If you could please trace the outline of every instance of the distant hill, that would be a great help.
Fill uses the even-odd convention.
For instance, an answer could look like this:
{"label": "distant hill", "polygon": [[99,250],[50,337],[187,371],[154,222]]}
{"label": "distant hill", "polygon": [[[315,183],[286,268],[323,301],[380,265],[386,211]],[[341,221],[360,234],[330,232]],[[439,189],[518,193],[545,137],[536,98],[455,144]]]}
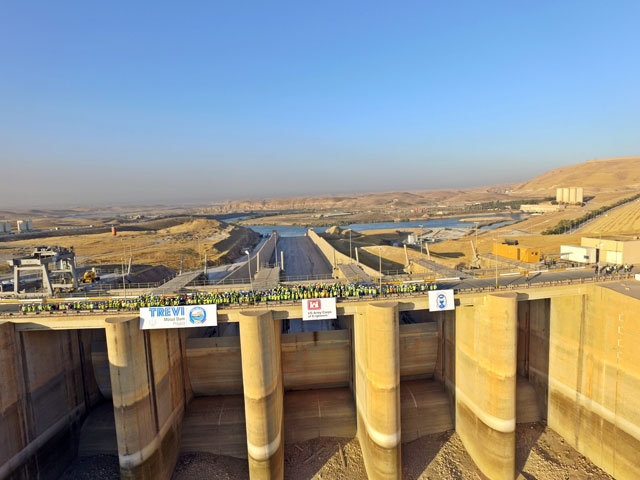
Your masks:
{"label": "distant hill", "polygon": [[563,167],[549,171],[531,180],[518,185],[513,189],[517,192],[534,192],[539,193],[543,192],[552,193],[558,187],[581,186],[587,188],[592,192],[613,189],[619,187],[627,187],[640,186],[640,156],[592,160],[578,164]]}

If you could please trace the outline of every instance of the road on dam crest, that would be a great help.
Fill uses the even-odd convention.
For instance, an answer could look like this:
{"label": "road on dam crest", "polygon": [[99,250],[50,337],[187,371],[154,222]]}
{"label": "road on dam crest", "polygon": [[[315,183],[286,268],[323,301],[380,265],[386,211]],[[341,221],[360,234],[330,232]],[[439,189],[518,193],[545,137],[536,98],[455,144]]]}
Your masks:
{"label": "road on dam crest", "polygon": [[[305,236],[298,236],[296,237],[279,237],[277,245],[278,256],[282,250],[284,254],[284,272],[286,276],[291,277],[303,276],[328,275],[332,275],[332,267],[309,237]],[[276,263],[275,254],[270,258],[270,263]]]}

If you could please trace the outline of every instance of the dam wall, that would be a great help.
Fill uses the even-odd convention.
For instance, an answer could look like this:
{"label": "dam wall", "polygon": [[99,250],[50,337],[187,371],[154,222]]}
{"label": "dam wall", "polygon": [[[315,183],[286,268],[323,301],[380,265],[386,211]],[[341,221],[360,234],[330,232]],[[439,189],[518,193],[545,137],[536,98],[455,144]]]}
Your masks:
{"label": "dam wall", "polygon": [[456,430],[473,461],[489,479],[516,477],[516,423],[541,421],[563,437],[565,441],[617,479],[639,478],[640,424],[640,284],[621,282],[607,286],[589,285],[457,295],[455,311],[429,312],[427,296],[412,296],[390,299],[337,302],[338,317],[330,330],[288,333],[289,320],[301,318],[300,304],[270,305],[268,309],[219,309],[217,329],[180,329],[140,331],[138,318],[129,314],[25,315],[0,324],[0,478],[57,478],[77,454],[79,437],[90,438],[92,425],[111,431],[112,446],[97,441],[84,452],[118,454],[122,478],[170,478],[179,453],[205,452],[247,459],[251,478],[283,478],[285,452],[296,443],[324,436],[358,438],[369,479],[401,478],[403,445],[428,434]]}

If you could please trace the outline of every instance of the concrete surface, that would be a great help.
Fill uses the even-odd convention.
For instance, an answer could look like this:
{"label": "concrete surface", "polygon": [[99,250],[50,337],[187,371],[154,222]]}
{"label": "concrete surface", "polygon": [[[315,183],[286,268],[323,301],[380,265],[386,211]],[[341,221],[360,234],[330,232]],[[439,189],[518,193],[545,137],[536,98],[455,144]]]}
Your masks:
{"label": "concrete surface", "polygon": [[[284,275],[287,277],[300,277],[305,276],[328,275],[332,275],[332,269],[331,265],[308,236],[300,236],[298,237],[280,237],[278,240],[278,257],[277,262],[280,263],[280,250],[284,255]],[[270,263],[276,263],[275,255],[271,257]]]}
{"label": "concrete surface", "polygon": [[459,306],[456,311],[456,391],[455,395],[456,409],[456,429],[466,449],[480,470],[491,479],[513,479],[515,475],[516,374],[517,364],[517,295],[511,294],[488,295],[473,306]]}
{"label": "concrete surface", "polygon": [[[560,285],[542,288],[518,288],[508,293],[476,292],[456,295],[457,310],[429,314],[426,296],[398,297],[396,302],[370,300],[338,302],[339,329],[282,334],[282,319],[300,319],[300,304],[270,306],[270,310],[220,309],[220,326],[240,325],[240,336],[207,337],[204,329],[140,331],[134,314],[12,315],[0,328],[0,474],[14,471],[26,478],[53,476],[72,460],[79,436],[92,437],[83,447],[84,454],[106,450],[112,452],[116,438],[122,478],[169,478],[176,451],[197,451],[247,457],[254,478],[282,478],[281,459],[288,444],[324,435],[349,437],[357,432],[369,478],[399,478],[402,443],[444,429],[454,423],[462,442],[478,467],[490,478],[513,478],[515,472],[514,423],[544,420],[572,446],[610,474],[622,479],[640,478],[637,455],[640,450],[640,356],[640,292],[634,280],[613,283]],[[81,431],[79,427],[87,411],[111,391],[113,424],[109,423],[104,406],[91,412]],[[398,312],[416,311],[415,323],[399,325]]]}

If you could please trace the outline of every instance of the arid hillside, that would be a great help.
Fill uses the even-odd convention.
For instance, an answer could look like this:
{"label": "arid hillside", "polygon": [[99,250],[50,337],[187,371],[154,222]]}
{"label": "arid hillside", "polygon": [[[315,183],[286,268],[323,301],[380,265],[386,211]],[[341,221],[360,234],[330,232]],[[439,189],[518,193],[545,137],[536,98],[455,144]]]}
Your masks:
{"label": "arid hillside", "polygon": [[178,270],[182,257],[186,269],[196,268],[202,265],[206,254],[209,265],[223,264],[228,263],[241,256],[241,249],[255,245],[259,240],[259,235],[252,230],[218,221],[206,219],[190,219],[186,216],[144,223],[138,230],[118,232],[117,236],[106,233],[55,236],[21,240],[18,236],[15,240],[2,243],[0,257],[5,260],[15,256],[29,254],[36,245],[59,245],[65,247],[74,247],[79,265],[118,264],[132,256],[135,264],[162,265]]}
{"label": "arid hillside", "polygon": [[608,190],[623,187],[640,187],[640,156],[592,160],[574,165],[567,166],[549,171],[529,181],[522,183],[515,188],[515,192],[531,192],[547,194],[555,194],[556,187],[581,186],[585,188],[585,195],[604,190]]}

